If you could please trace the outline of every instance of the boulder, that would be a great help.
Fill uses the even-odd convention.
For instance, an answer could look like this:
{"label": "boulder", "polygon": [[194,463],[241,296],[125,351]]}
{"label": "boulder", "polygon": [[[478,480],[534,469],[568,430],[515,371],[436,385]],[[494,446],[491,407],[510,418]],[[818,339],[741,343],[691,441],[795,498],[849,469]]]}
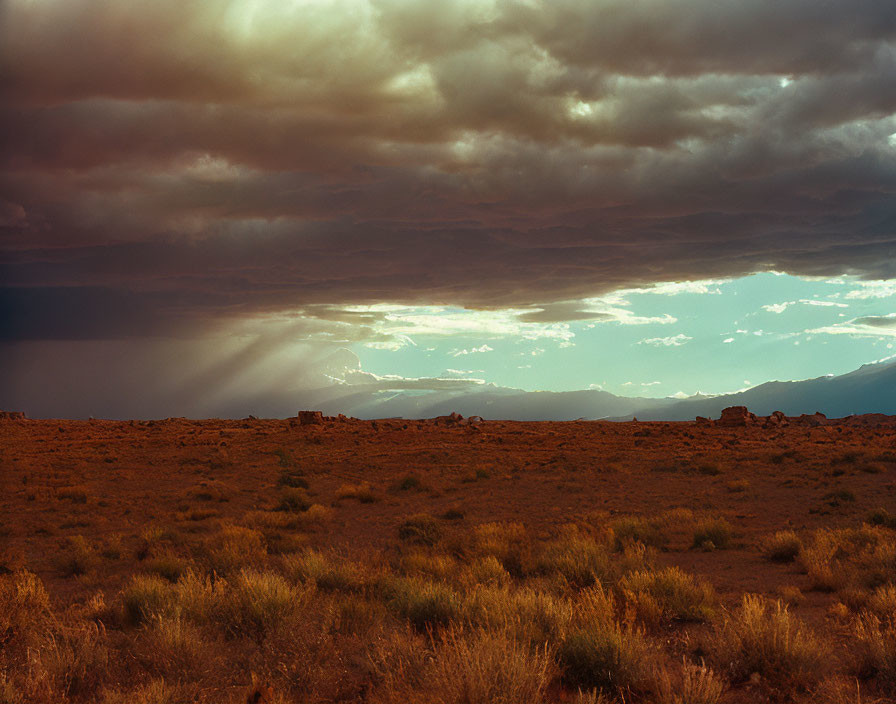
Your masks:
{"label": "boulder", "polygon": [[745,406],[734,406],[723,409],[720,419],[715,423],[719,426],[724,427],[743,427],[755,424],[757,420],[756,416],[750,412]]}
{"label": "boulder", "polygon": [[784,427],[789,425],[789,421],[784,413],[780,411],[774,411],[765,421],[763,424],[764,428]]}
{"label": "boulder", "polygon": [[298,411],[298,417],[300,425],[314,425],[323,424],[324,421],[322,411]]}

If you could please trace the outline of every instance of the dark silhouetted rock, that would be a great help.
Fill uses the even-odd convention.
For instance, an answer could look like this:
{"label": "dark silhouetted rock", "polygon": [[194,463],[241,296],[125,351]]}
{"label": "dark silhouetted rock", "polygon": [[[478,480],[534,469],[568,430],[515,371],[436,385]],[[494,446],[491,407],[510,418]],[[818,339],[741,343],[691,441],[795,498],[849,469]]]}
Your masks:
{"label": "dark silhouetted rock", "polygon": [[322,411],[299,411],[298,416],[300,425],[318,425],[324,422]]}
{"label": "dark silhouetted rock", "polygon": [[774,411],[765,421],[763,425],[764,428],[784,427],[789,425],[789,420],[783,412],[779,411]]}
{"label": "dark silhouetted rock", "polygon": [[756,416],[749,411],[746,406],[734,406],[723,409],[720,419],[715,424],[722,427],[743,427],[755,424],[757,420]]}

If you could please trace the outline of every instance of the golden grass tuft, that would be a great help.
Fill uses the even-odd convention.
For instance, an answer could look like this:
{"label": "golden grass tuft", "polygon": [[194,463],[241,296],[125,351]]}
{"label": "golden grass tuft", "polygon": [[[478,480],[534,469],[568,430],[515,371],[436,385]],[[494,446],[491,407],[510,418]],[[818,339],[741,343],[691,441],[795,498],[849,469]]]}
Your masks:
{"label": "golden grass tuft", "polygon": [[853,669],[856,675],[863,678],[876,677],[885,688],[893,690],[896,686],[896,611],[892,611],[883,619],[870,612],[863,613],[856,621],[854,628],[855,639],[851,651]]}
{"label": "golden grass tuft", "polygon": [[669,567],[658,571],[641,571],[633,572],[623,577],[619,586],[627,601],[631,603],[637,613],[641,604],[639,615],[647,622],[655,621],[658,607],[660,618],[667,620],[702,622],[712,619],[715,614],[717,600],[712,586],[704,580],[698,580],[676,567]]}
{"label": "golden grass tuft", "polygon": [[779,531],[765,540],[762,545],[762,549],[764,557],[772,562],[787,563],[794,562],[799,555],[802,549],[802,541],[796,533],[792,531]]}
{"label": "golden grass tuft", "polygon": [[654,675],[654,687],[656,691],[656,704],[717,704],[726,690],[726,683],[711,669],[702,663],[698,665],[685,661],[676,676],[672,676],[667,668],[659,668]]}
{"label": "golden grass tuft", "polygon": [[805,688],[819,681],[824,671],[828,650],[803,623],[789,612],[787,606],[780,601],[770,602],[761,596],[748,594],[743,597],[741,607],[727,618],[715,641],[714,654],[717,662],[727,667],[734,679],[739,681],[749,678],[754,672],[777,685]]}
{"label": "golden grass tuft", "polygon": [[224,525],[218,534],[209,537],[205,542],[204,558],[211,569],[219,573],[226,574],[248,566],[253,566],[263,561],[267,554],[263,534],[257,530],[235,525]]}

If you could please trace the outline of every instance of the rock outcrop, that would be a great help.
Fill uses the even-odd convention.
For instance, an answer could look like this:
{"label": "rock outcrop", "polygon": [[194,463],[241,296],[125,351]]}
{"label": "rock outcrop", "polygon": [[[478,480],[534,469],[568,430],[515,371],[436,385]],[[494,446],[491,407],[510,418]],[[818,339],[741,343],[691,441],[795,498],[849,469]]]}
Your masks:
{"label": "rock outcrop", "polygon": [[769,416],[768,416],[763,424],[763,428],[768,428],[785,427],[789,425],[789,421],[786,415],[781,411],[775,411]]}
{"label": "rock outcrop", "polygon": [[323,415],[321,411],[298,411],[298,417],[300,425],[319,425],[324,423]]}
{"label": "rock outcrop", "polygon": [[734,406],[723,409],[720,419],[715,424],[722,427],[744,427],[749,425],[753,425],[757,422],[757,418],[754,414],[750,412],[746,406]]}

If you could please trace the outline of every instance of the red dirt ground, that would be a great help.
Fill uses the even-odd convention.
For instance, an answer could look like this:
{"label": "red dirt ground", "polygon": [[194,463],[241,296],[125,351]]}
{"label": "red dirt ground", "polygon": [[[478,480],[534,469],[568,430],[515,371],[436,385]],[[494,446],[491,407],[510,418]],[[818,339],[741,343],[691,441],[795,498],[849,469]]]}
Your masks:
{"label": "red dirt ground", "polygon": [[[173,524],[177,513],[197,504],[189,498],[190,490],[210,482],[224,491],[226,501],[212,503],[221,518],[237,520],[247,511],[268,508],[280,469],[275,450],[289,451],[310,479],[312,499],[329,506],[340,484],[367,482],[383,499],[373,503],[337,502],[335,519],[318,542],[346,550],[384,547],[395,541],[396,525],[410,513],[425,512],[437,515],[454,506],[463,510],[466,525],[495,521],[520,521],[538,533],[584,516],[653,515],[678,506],[726,517],[739,531],[734,549],[709,553],[673,548],[663,559],[709,577],[723,596],[748,591],[772,592],[783,581],[800,585],[796,569],[762,561],[756,544],[761,537],[777,530],[853,526],[874,508],[896,509],[896,427],[736,428],[703,427],[688,423],[533,422],[486,422],[476,427],[451,428],[424,421],[353,421],[301,426],[293,420],[199,421],[172,419],[146,422],[25,420],[0,425],[1,509],[6,553],[38,573],[56,595],[77,594],[77,583],[59,576],[52,566],[55,551],[66,536],[81,534],[91,541],[113,533],[136,535],[147,526]],[[394,491],[394,481],[411,473],[421,478],[423,491]],[[59,490],[72,485],[86,488],[86,504],[60,498]],[[831,506],[826,494],[845,488],[856,498]],[[750,484],[744,491],[732,491],[727,485],[742,478]]]}
{"label": "red dirt ground", "polygon": [[[810,592],[799,566],[774,564],[762,558],[759,541],[773,531],[855,526],[874,508],[896,512],[896,424],[890,421],[866,427],[846,422],[817,427],[725,428],[684,423],[530,422],[487,421],[475,426],[452,427],[431,421],[332,421],[319,425],[299,425],[295,419],[238,421],[169,419],[155,422],[120,421],[8,420],[0,423],[0,571],[24,566],[40,575],[58,609],[86,599],[98,589],[116,590],[133,571],[132,561],[104,562],[101,571],[76,578],[62,576],[55,561],[68,536],[82,535],[93,545],[119,534],[125,549],[136,549],[147,526],[173,527],[198,539],[222,521],[239,522],[247,512],[272,508],[284,453],[305,473],[313,502],[333,507],[333,519],[309,538],[312,546],[334,548],[347,554],[394,547],[397,527],[408,515],[424,512],[437,516],[454,507],[465,515],[451,530],[462,531],[483,522],[518,521],[540,536],[572,521],[606,522],[619,515],[654,515],[677,507],[726,518],[737,530],[732,548],[707,552],[691,549],[690,536],[675,537],[659,559],[711,580],[725,606],[737,602],[745,591],[774,595],[779,587],[790,584],[806,591],[806,601],[797,608],[800,618],[822,627],[836,595]],[[337,489],[346,484],[369,483],[379,500],[369,503],[336,500]],[[410,474],[420,478],[420,489],[398,490],[394,484]],[[188,520],[184,514],[201,507],[215,513],[205,520]],[[209,488],[224,500],[197,500],[195,491]],[[830,494],[845,491],[839,500]]]}

